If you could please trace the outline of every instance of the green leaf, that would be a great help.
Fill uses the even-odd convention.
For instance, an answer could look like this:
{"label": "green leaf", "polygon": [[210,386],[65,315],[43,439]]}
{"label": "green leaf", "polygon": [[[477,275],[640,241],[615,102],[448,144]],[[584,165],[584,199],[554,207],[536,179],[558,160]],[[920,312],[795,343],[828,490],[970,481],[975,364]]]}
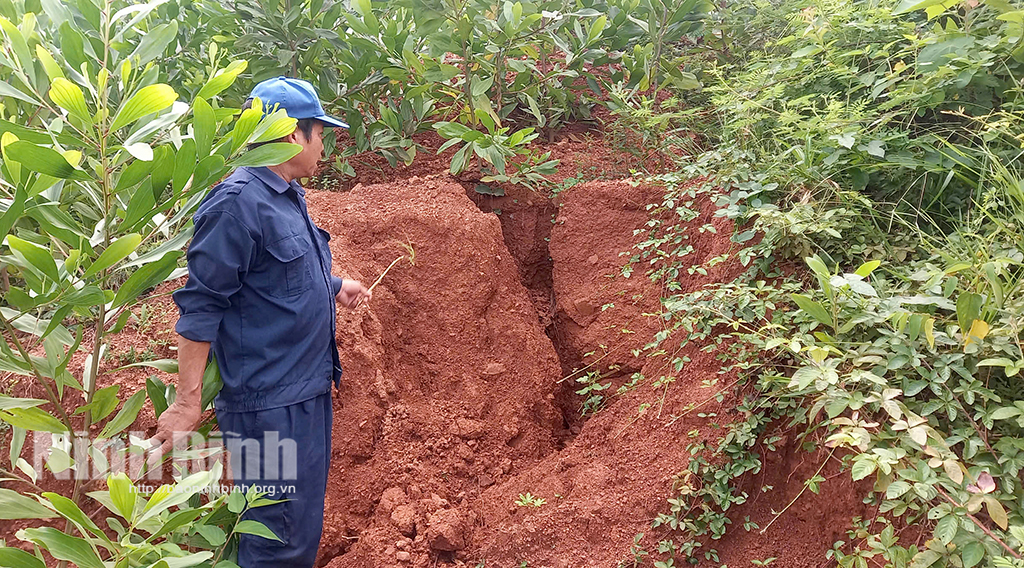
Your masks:
{"label": "green leaf", "polygon": [[207,99],[217,95],[232,85],[240,73],[241,73],[247,68],[247,62],[243,60],[233,61],[223,70],[219,72],[204,85],[197,95],[197,99]]}
{"label": "green leaf", "polygon": [[55,493],[49,492],[45,492],[41,495],[47,499],[60,514],[71,521],[78,526],[81,531],[87,531],[109,543],[110,541],[106,535],[71,499]]}
{"label": "green leaf", "polygon": [[139,44],[129,58],[134,61],[137,57],[138,59],[136,66],[140,68],[145,68],[146,64],[160,55],[167,49],[168,45],[171,41],[176,39],[178,31],[178,22],[172,19],[170,22],[158,25],[149,30],[142,38]]}
{"label": "green leaf", "polygon": [[267,539],[276,540],[282,542],[272,531],[260,522],[252,520],[243,520],[236,525],[235,532],[241,534],[249,534],[262,537]]}
{"label": "green leaf", "polygon": [[27,192],[23,186],[19,186],[16,191],[13,201],[0,219],[0,243],[7,235],[14,224],[22,215],[24,211],[27,198]]}
{"label": "green leaf", "polygon": [[83,278],[88,278],[113,265],[127,257],[132,252],[137,248],[141,241],[142,237],[138,233],[133,233],[124,236],[115,241],[108,246],[85,272]]}
{"label": "green leaf", "polygon": [[216,547],[220,546],[226,542],[226,535],[223,529],[212,525],[198,525],[196,528],[197,531],[211,546]]}
{"label": "green leaf", "polygon": [[113,410],[117,408],[119,401],[117,394],[119,390],[119,385],[112,385],[98,390],[94,393],[92,402],[86,405],[80,407],[73,413],[76,415],[89,411],[92,413],[92,419],[93,423],[97,423],[107,417]]}
{"label": "green leaf", "polygon": [[146,393],[144,389],[140,389],[125,402],[116,416],[109,422],[105,426],[98,436],[100,438],[109,438],[119,433],[132,424],[140,411],[146,398]]}
{"label": "green leaf", "polygon": [[46,412],[36,407],[31,408],[18,408],[0,411],[0,420],[6,422],[11,425],[28,430],[55,433],[64,433],[68,431],[64,424],[58,419]]}
{"label": "green leaf", "polygon": [[201,409],[204,411],[212,404],[215,397],[220,391],[222,387],[222,379],[219,370],[219,366],[215,356],[212,356],[204,371],[201,398]]}
{"label": "green leaf", "polygon": [[0,547],[0,566],[12,568],[46,568],[45,564],[33,555],[19,549],[10,547]]}
{"label": "green leaf", "polygon": [[877,464],[875,460],[865,457],[865,459],[857,459],[854,463],[851,470],[853,480],[856,481],[863,479],[872,474],[876,470]]}
{"label": "green leaf", "polygon": [[108,476],[107,483],[111,501],[117,513],[130,522],[134,522],[134,514],[138,493],[132,482],[125,473],[120,472],[116,474]]}
{"label": "green leaf", "polygon": [[15,54],[23,69],[27,71],[33,68],[33,59],[26,40],[24,36],[21,32],[11,21],[4,17],[0,17],[0,26],[5,34],[11,42]]}
{"label": "green leaf", "polygon": [[60,282],[61,280],[56,264],[50,252],[45,249],[27,241],[21,239],[13,235],[7,236],[7,242],[10,248],[37,270],[54,282]]}
{"label": "green leaf", "polygon": [[816,256],[806,257],[805,261],[815,274],[821,279],[827,280],[831,275],[829,270],[821,259]]}
{"label": "green leaf", "polygon": [[16,398],[0,395],[0,410],[19,409],[33,408],[46,403],[46,400],[30,398]]}
{"label": "green leaf", "polygon": [[146,386],[146,391],[154,409],[155,418],[159,419],[160,416],[169,406],[166,395],[167,391],[167,386],[155,376],[152,376],[147,379]]}
{"label": "green leaf", "polygon": [[982,560],[985,554],[985,547],[979,541],[973,541],[964,546],[962,552],[963,568],[972,568]]}
{"label": "green leaf", "polygon": [[88,180],[92,179],[87,173],[74,167],[62,154],[52,149],[36,145],[26,141],[19,140],[8,145],[5,150],[10,158],[30,170],[57,178],[62,179]]}
{"label": "green leaf", "polygon": [[0,488],[0,520],[35,519],[46,519],[53,518],[57,516],[53,511],[43,505],[33,498],[19,493],[13,490],[4,488]]}
{"label": "green leaf", "polygon": [[146,264],[133,273],[123,285],[118,289],[113,302],[113,307],[117,307],[136,300],[142,292],[161,283],[173,272],[177,265],[177,259],[182,255],[182,251],[170,251],[159,260]]}
{"label": "green leaf", "polygon": [[957,534],[959,524],[956,514],[949,514],[939,520],[934,529],[934,536],[944,545],[949,544]]}
{"label": "green leaf", "polygon": [[966,335],[975,320],[978,320],[984,303],[984,299],[982,295],[966,292],[960,294],[957,299],[956,306],[958,323],[962,332]]}
{"label": "green leaf", "polygon": [[87,286],[81,290],[77,290],[65,297],[65,301],[73,306],[81,306],[86,307],[104,304],[109,301],[103,291],[93,286]]}
{"label": "green leaf", "polygon": [[201,159],[209,156],[217,125],[215,112],[206,100],[202,98],[197,98],[193,104],[193,131],[196,147],[196,155]]}
{"label": "green leaf", "polygon": [[863,263],[854,273],[863,278],[867,278],[874,270],[880,266],[881,262],[878,260],[874,260]]}
{"label": "green leaf", "polygon": [[289,143],[268,143],[247,151],[237,158],[233,160],[230,164],[232,168],[245,167],[254,167],[276,165],[286,162],[299,153],[302,149],[301,145]]}
{"label": "green leaf", "polygon": [[185,185],[191,177],[197,164],[197,146],[194,139],[185,139],[175,156],[175,161],[172,179],[172,191],[176,194],[182,191]]}
{"label": "green leaf", "polygon": [[48,78],[52,81],[58,78],[65,78],[63,71],[60,66],[55,60],[48,50],[41,44],[36,44],[36,57],[42,64],[47,74]]}
{"label": "green leaf", "polygon": [[819,322],[829,326],[833,326],[832,318],[824,307],[819,303],[813,300],[809,296],[798,294],[790,294],[790,296],[802,311],[810,315]]}
{"label": "green leaf", "polygon": [[990,415],[990,419],[995,420],[1004,420],[1015,417],[1021,414],[1021,410],[1012,406],[1007,407],[1001,407],[997,409]]}
{"label": "green leaf", "polygon": [[110,130],[112,132],[136,121],[144,116],[158,112],[171,106],[178,97],[173,88],[165,84],[156,84],[144,87],[131,96],[118,110],[111,125]]}
{"label": "green leaf", "polygon": [[52,101],[60,107],[68,111],[69,114],[81,120],[87,124],[93,124],[93,119],[85,100],[83,92],[79,86],[73,83],[62,76],[53,79],[49,92],[49,96]]}
{"label": "green leaf", "polygon": [[23,529],[25,537],[45,549],[56,559],[68,561],[80,568],[105,568],[103,563],[86,540],[67,535],[56,529],[49,527]]}

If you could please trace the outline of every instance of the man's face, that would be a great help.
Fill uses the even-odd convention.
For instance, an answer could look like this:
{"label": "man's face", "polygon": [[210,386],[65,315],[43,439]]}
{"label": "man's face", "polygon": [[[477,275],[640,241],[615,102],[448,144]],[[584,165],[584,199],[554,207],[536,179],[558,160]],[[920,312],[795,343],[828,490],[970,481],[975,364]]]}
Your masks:
{"label": "man's face", "polygon": [[302,146],[303,150],[290,161],[296,165],[296,169],[300,172],[300,177],[310,177],[315,173],[318,162],[322,158],[324,146],[322,138],[324,129],[323,124],[318,121],[314,123],[311,134],[308,139],[302,130],[297,127],[293,134],[291,142],[298,144]]}

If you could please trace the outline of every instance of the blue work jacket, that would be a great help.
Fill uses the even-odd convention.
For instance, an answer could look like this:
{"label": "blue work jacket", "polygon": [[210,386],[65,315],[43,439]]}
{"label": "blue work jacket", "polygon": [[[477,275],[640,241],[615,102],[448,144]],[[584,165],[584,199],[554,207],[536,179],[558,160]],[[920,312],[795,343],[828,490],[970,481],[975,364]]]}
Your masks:
{"label": "blue work jacket", "polygon": [[173,296],[181,314],[175,330],[186,339],[211,343],[224,385],[215,402],[220,412],[247,412],[270,409],[304,401],[329,391],[331,383],[340,381],[341,371],[335,337],[337,295],[343,280],[331,275],[330,234],[314,225],[307,212],[303,188],[296,182],[289,183],[267,168],[239,168],[211,190],[194,215],[194,234],[187,255],[189,275],[186,285]]}

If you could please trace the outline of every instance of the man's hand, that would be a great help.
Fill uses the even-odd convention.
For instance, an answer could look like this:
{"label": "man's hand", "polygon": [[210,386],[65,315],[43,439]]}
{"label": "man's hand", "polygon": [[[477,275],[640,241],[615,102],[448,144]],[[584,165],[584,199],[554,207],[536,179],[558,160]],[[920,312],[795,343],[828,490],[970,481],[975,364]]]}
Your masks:
{"label": "man's hand", "polygon": [[157,434],[152,438],[153,444],[153,451],[149,461],[154,464],[161,457],[176,447],[181,449],[201,419],[200,400],[178,399],[162,413],[158,421]]}
{"label": "man's hand", "polygon": [[364,300],[369,301],[373,293],[358,281],[345,279],[343,280],[341,289],[336,297],[339,304],[345,307],[352,309],[356,307]]}

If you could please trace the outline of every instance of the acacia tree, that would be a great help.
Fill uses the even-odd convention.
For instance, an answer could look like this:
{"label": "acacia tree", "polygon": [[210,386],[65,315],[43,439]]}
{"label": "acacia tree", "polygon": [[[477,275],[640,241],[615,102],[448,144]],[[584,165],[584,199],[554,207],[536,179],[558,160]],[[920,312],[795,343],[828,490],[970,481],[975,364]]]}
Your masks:
{"label": "acacia tree", "polygon": [[[237,519],[247,507],[265,504],[255,495],[228,494],[203,503],[190,492],[164,486],[148,498],[137,493],[125,472],[112,471],[103,447],[122,452],[140,451],[139,440],[123,439],[147,398],[143,389],[124,400],[118,384],[98,389],[97,376],[109,336],[125,325],[131,310],[159,284],[182,274],[182,248],[191,235],[191,215],[209,187],[234,167],[278,164],[297,154],[300,146],[273,142],[245,152],[246,144],[275,140],[294,129],[295,121],[280,110],[265,117],[260,104],[244,112],[220,106],[217,98],[247,67],[241,60],[214,71],[190,102],[182,101],[155,60],[178,53],[178,22],[162,18],[159,9],[167,0],[139,4],[110,0],[80,0],[77,4],[45,2],[46,10],[28,10],[32,3],[0,5],[3,48],[0,52],[0,239],[5,280],[0,309],[0,372],[28,384],[25,390],[41,398],[0,397],[0,420],[10,426],[10,468],[0,468],[0,519],[65,519],[65,532],[50,527],[22,529],[17,537],[35,546],[35,556],[14,548],[0,548],[0,566],[44,567],[42,548],[56,559],[82,566],[170,565],[160,558],[184,557],[173,565],[184,566],[211,560],[230,563],[231,534],[246,532],[271,536],[262,525]],[[42,472],[21,455],[28,433],[51,442]],[[116,515],[106,523],[120,538],[112,539],[82,512],[87,495]],[[44,492],[39,478],[74,471],[70,495]],[[219,480],[219,467],[177,481],[186,488],[208,486]],[[73,356],[85,352],[83,371],[77,377],[67,370]],[[203,396],[208,405],[219,385],[212,379]],[[71,449],[84,439],[88,452]],[[150,362],[169,371],[168,362]]]}

